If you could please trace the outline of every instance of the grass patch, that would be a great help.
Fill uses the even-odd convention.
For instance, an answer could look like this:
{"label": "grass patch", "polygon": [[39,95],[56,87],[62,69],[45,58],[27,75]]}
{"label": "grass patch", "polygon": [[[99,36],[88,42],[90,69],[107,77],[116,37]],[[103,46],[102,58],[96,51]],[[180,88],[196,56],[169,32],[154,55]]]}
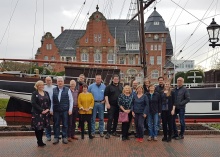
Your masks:
{"label": "grass patch", "polygon": [[217,124],[210,124],[211,127],[215,128],[220,130],[220,124],[216,123]]}
{"label": "grass patch", "polygon": [[4,109],[0,109],[0,117],[5,117],[5,113],[7,111]]}
{"label": "grass patch", "polygon": [[9,99],[0,99],[0,109],[6,109],[7,107],[7,106]]}

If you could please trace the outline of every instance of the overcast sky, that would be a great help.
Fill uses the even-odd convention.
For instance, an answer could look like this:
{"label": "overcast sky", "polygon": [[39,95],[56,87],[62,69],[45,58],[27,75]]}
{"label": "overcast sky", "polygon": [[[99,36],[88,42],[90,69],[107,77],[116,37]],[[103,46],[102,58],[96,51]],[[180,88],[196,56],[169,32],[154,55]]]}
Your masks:
{"label": "overcast sky", "polygon": [[[85,6],[83,4],[84,0],[37,0],[37,8],[36,5],[36,0],[0,0],[0,17],[1,21],[0,28],[0,58],[21,58],[28,59],[33,57],[40,46],[40,41],[44,32],[51,32],[55,39],[61,32],[61,25],[66,29],[85,29],[86,23],[88,19],[87,13],[89,12],[89,16],[96,10],[96,6],[98,3],[101,12],[108,18],[113,19],[127,19],[128,15],[132,14],[133,10],[128,14],[131,1],[137,1],[135,0],[86,0]],[[171,36],[174,48],[174,52],[177,54],[182,48],[183,52],[176,56],[179,60],[181,58],[186,60],[190,59],[194,59],[196,64],[200,64],[208,69],[213,62],[214,58],[218,58],[216,54],[215,57],[209,57],[220,50],[217,46],[214,50],[208,46],[208,36],[206,28],[211,22],[214,15],[216,15],[215,20],[220,25],[220,5],[217,0],[201,0],[197,1],[193,0],[173,0],[174,2],[170,0],[157,0],[157,3],[152,4],[145,12],[145,22],[148,17],[153,11],[153,7],[156,6],[158,12],[163,18],[167,27],[171,30]],[[78,19],[76,18],[80,8],[82,11]],[[198,19],[201,19],[206,18],[203,23],[199,23]],[[181,8],[175,4],[176,3],[181,6]],[[36,16],[36,26],[35,23],[35,14]],[[14,9],[17,3],[17,6],[15,10]],[[185,10],[182,10],[182,6]],[[175,8],[176,11],[174,15]]]}

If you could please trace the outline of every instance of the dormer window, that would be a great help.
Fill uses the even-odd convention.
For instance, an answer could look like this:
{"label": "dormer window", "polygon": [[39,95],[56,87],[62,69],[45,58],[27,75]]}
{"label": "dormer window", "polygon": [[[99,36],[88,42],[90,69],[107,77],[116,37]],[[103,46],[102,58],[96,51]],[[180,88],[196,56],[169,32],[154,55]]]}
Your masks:
{"label": "dormer window", "polygon": [[156,22],[155,20],[154,25],[159,25],[159,22]]}

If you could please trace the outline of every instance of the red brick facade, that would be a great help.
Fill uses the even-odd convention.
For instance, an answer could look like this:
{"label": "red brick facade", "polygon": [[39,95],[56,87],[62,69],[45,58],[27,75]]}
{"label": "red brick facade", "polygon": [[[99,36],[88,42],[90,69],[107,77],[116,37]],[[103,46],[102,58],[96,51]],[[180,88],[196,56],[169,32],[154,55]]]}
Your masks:
{"label": "red brick facade", "polygon": [[[115,44],[114,38],[110,32],[109,27],[105,18],[101,12],[97,11],[92,14],[88,22],[86,30],[84,35],[76,41],[76,56],[72,56],[72,61],[85,62],[85,67],[87,62],[95,62],[95,58],[95,54],[99,54],[98,60],[96,60],[97,63],[108,63],[108,54],[114,54]],[[164,72],[164,66],[167,59],[166,56],[166,44],[165,40],[167,34],[159,34],[159,39],[154,41],[154,35],[157,35],[152,33],[153,34],[145,34],[146,40],[146,48],[148,53],[147,58],[148,76],[153,82],[157,82],[157,77],[152,79],[152,71],[157,70],[158,73],[157,76],[166,76]],[[48,59],[65,60],[65,56],[60,56],[59,50],[55,44],[54,39],[51,33],[47,33],[43,38],[43,45],[39,48],[35,58],[38,59],[44,59],[44,60]],[[129,53],[125,54],[117,53],[117,63],[126,65],[133,64],[135,65],[140,64],[139,56],[139,52],[137,53]],[[123,75],[125,82],[128,82],[136,76],[139,75],[140,77],[143,73],[141,67],[137,68],[129,68],[129,66],[120,67],[121,72]],[[64,71],[64,65],[50,65],[53,67],[53,71]],[[158,56],[162,56],[161,64],[157,64]],[[154,59],[154,63],[152,64],[151,58],[152,56]],[[124,60],[124,63],[120,61],[121,56]],[[51,49],[47,47],[50,43],[52,47]],[[106,68],[105,66],[100,68]],[[117,47],[118,42],[115,46]],[[153,44],[153,49],[151,48]],[[48,56],[48,58],[44,57]],[[114,64],[113,62],[110,64]]]}

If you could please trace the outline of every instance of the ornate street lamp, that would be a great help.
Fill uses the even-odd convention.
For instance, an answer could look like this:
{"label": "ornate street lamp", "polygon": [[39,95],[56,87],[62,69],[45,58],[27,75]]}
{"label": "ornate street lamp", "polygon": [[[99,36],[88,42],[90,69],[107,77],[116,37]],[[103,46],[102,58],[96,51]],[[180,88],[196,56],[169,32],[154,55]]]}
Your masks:
{"label": "ornate street lamp", "polygon": [[213,18],[211,23],[207,28],[207,29],[209,36],[209,41],[212,43],[208,45],[211,46],[214,48],[216,46],[220,46],[220,44],[216,44],[219,40],[220,26],[220,25],[217,24],[214,20],[214,18]]}

